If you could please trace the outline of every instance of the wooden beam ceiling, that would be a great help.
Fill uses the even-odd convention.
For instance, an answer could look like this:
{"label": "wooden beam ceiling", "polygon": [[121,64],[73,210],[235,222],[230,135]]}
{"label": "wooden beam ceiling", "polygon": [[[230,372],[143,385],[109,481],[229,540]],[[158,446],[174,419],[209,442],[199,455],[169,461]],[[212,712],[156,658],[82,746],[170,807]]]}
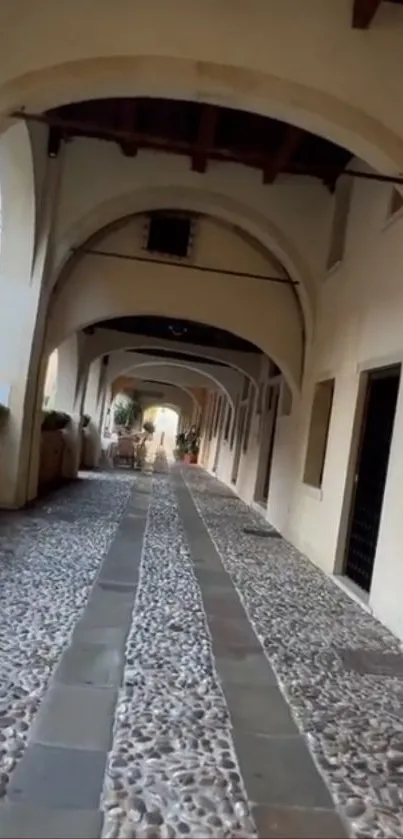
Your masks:
{"label": "wooden beam ceiling", "polygon": [[290,125],[286,125],[284,131],[283,139],[280,146],[276,152],[268,158],[267,163],[263,170],[263,183],[268,184],[272,184],[280,172],[286,170],[290,164],[295,153],[301,142],[304,132],[300,128]]}
{"label": "wooden beam ceiling", "polygon": [[[137,104],[135,99],[129,99],[123,101],[121,109],[121,126],[123,131],[129,135],[135,135],[137,124]],[[135,140],[123,140],[120,144],[123,154],[129,157],[136,157],[138,150],[138,145]]]}
{"label": "wooden beam ceiling", "polygon": [[212,105],[205,105],[201,113],[198,134],[192,157],[192,162],[191,169],[200,173],[205,173],[207,166],[208,154],[214,146],[215,133],[218,119],[218,109]]}
{"label": "wooden beam ceiling", "polygon": [[237,112],[209,104],[180,103],[168,100],[136,99],[120,99],[77,103],[43,113],[13,112],[12,117],[31,122],[37,122],[47,125],[50,133],[49,155],[56,156],[61,139],[68,141],[77,138],[91,138],[117,143],[126,156],[134,157],[140,149],[147,148],[162,152],[188,156],[192,170],[204,174],[210,161],[237,163],[261,170],[264,183],[272,184],[280,173],[299,174],[318,178],[328,185],[334,183],[347,164],[350,154],[325,140],[296,127],[274,120],[245,112]]}

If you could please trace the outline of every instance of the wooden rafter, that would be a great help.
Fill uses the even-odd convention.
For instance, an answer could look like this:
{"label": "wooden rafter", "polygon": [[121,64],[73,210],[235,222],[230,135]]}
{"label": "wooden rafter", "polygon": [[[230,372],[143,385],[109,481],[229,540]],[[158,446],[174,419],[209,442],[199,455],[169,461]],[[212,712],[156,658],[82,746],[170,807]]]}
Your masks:
{"label": "wooden rafter", "polygon": [[[269,157],[261,126],[251,131],[249,146],[244,142],[245,132],[240,143],[236,132],[226,132],[234,139],[228,147],[217,143],[217,122],[221,114],[220,108],[209,106],[201,107],[197,139],[192,141],[186,131],[173,136],[172,125],[175,121],[168,114],[158,127],[158,120],[144,118],[139,101],[123,100],[114,107],[114,103],[108,103],[108,107],[64,109],[42,113],[30,113],[24,110],[14,112],[11,117],[28,122],[38,122],[47,126],[52,135],[57,135],[66,140],[81,137],[93,138],[118,144],[126,155],[135,155],[138,149],[148,148],[161,152],[187,156],[191,159],[194,170],[204,172],[209,160],[236,163],[258,169],[265,173],[266,182],[272,182],[280,171],[292,174],[309,175],[319,178],[327,183],[335,181],[347,162],[348,156],[340,158],[330,146],[326,150],[326,142],[312,136],[295,127],[283,125],[282,141],[277,150]],[[325,144],[324,155],[316,153],[317,142]],[[154,127],[153,133],[146,133],[142,127],[145,123]],[[295,151],[303,138],[304,144],[296,160]],[[270,136],[271,124],[268,120],[267,130]],[[276,123],[275,130],[279,130]]]}
{"label": "wooden rafter", "polygon": [[[121,114],[121,128],[131,136],[135,133],[137,125],[137,105],[136,100],[123,100]],[[123,154],[129,157],[136,157],[138,150],[138,144],[134,141],[127,141],[123,140],[120,144]]]}
{"label": "wooden rafter", "polygon": [[195,171],[201,173],[205,173],[207,166],[208,152],[213,148],[218,116],[218,109],[212,105],[205,105],[201,113],[198,135],[195,147],[192,156],[192,161],[191,168]]}
{"label": "wooden rafter", "polygon": [[303,135],[303,130],[293,125],[288,125],[285,130],[282,143],[275,154],[269,159],[263,170],[263,183],[270,184],[274,182],[278,174],[290,165],[292,158],[300,143]]}
{"label": "wooden rafter", "polygon": [[371,24],[377,11],[381,4],[382,0],[354,0],[353,11],[353,27],[360,29],[367,29]]}

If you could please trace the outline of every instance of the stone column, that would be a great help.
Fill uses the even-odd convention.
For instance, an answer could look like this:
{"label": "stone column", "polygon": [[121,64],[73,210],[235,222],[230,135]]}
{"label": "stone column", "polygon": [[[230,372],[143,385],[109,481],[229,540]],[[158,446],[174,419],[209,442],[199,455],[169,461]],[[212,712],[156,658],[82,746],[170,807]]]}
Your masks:
{"label": "stone column", "polygon": [[0,137],[0,154],[2,165],[2,239],[0,257],[0,386],[6,394],[9,410],[9,418],[0,435],[0,508],[18,508],[36,496],[38,475],[43,391],[47,362],[44,352],[46,317],[49,295],[47,283],[51,269],[53,234],[57,210],[63,153],[53,160],[47,157],[47,132],[41,137],[36,149],[44,174],[40,191],[36,184],[34,162],[30,136],[25,125],[19,122]]}
{"label": "stone column", "polygon": [[97,358],[91,364],[89,369],[88,380],[84,404],[84,412],[90,419],[83,432],[83,460],[86,468],[92,468],[98,466],[100,462],[102,449],[100,432],[101,416],[103,405],[103,398],[105,394],[105,390],[102,386],[102,358]]}
{"label": "stone column", "polygon": [[58,360],[57,383],[55,401],[55,409],[69,414],[71,420],[66,434],[67,440],[67,449],[63,473],[64,477],[72,479],[77,477],[82,453],[82,422],[88,377],[88,372],[82,365],[84,335],[75,333],[58,348]]}

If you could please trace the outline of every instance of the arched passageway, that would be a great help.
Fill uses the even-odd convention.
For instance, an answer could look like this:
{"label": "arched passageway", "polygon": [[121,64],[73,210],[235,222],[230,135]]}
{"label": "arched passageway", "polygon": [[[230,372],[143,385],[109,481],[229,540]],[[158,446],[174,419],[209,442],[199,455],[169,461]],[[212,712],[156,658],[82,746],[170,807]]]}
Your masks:
{"label": "arched passageway", "polygon": [[[397,640],[348,598],[355,597],[403,639],[401,537],[403,406],[401,391],[403,288],[403,112],[401,106],[403,0],[303,0],[250,0],[249,4],[182,0],[151,0],[146,4],[89,0],[77,16],[64,3],[16,0],[0,5],[0,27],[4,43],[0,65],[0,180],[2,224],[0,259],[0,507],[15,511],[0,515],[1,699],[0,800],[0,836],[75,835],[87,837],[102,836],[246,837],[288,835],[403,837],[399,803],[401,654]],[[177,417],[176,463],[159,472],[115,470],[102,457],[102,441],[110,427],[133,428],[114,420],[119,393],[136,405],[139,427],[156,405],[154,442],[169,448],[164,416]],[[26,514],[21,509],[62,482],[64,486]],[[387,678],[388,709],[378,684]],[[111,742],[115,694],[120,689]],[[33,713],[45,698],[32,728]]]}

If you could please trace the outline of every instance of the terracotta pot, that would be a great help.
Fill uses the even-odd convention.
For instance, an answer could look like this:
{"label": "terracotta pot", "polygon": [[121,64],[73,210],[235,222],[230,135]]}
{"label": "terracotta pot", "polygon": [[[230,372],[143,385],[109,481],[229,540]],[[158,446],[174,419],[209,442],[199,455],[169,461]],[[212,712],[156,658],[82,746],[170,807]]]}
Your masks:
{"label": "terracotta pot", "polygon": [[189,464],[192,462],[191,459],[192,455],[188,453],[185,454],[183,459],[184,463]]}

